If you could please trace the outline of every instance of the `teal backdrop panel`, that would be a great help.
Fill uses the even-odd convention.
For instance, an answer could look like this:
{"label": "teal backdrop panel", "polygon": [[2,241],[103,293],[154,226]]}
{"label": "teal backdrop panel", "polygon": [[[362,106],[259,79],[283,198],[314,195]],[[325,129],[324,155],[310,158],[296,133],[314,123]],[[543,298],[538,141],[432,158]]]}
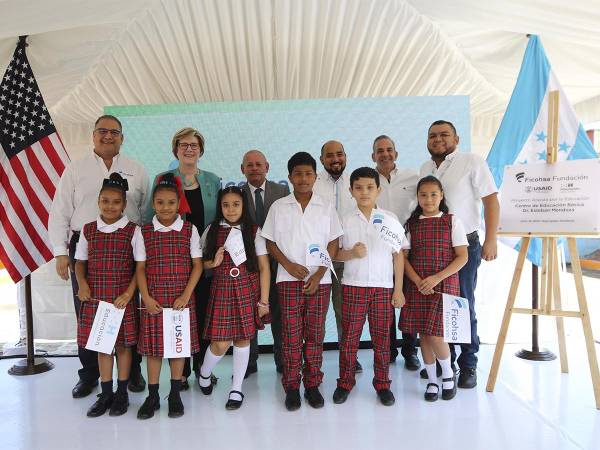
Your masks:
{"label": "teal backdrop panel", "polygon": [[[363,166],[374,166],[371,157],[373,139],[384,133],[394,139],[398,155],[397,166],[417,169],[429,156],[426,146],[427,131],[431,122],[440,119],[448,120],[454,123],[461,138],[461,151],[471,151],[469,100],[467,96],[448,96],[443,97],[403,97],[299,100],[255,102],[225,102],[198,104],[119,106],[105,107],[105,113],[115,115],[122,121],[125,140],[121,151],[144,164],[151,178],[176,164],[171,148],[171,140],[174,133],[184,127],[194,127],[205,136],[205,152],[199,163],[200,168],[213,172],[221,177],[223,185],[240,183],[244,181],[240,166],[243,154],[250,149],[259,149],[265,154],[270,164],[269,179],[287,184],[287,160],[296,151],[307,151],[316,158],[319,172],[322,168],[318,160],[322,143],[332,139],[343,143],[347,156],[347,171]],[[333,310],[328,308],[326,342],[338,341]],[[271,332],[263,332],[258,334],[260,344],[272,344]],[[369,340],[368,327],[364,327],[362,339]]]}

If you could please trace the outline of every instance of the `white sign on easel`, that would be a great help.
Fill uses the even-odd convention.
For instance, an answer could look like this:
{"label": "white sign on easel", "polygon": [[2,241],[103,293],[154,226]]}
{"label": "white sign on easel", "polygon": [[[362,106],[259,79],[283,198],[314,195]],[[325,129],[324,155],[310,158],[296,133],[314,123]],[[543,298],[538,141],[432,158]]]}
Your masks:
{"label": "white sign on easel", "polygon": [[239,266],[245,262],[247,258],[246,256],[242,233],[238,228],[232,228],[224,244],[224,248],[230,255],[235,266]]}
{"label": "white sign on easel", "polygon": [[85,348],[97,352],[112,355],[124,315],[125,309],[118,309],[111,303],[103,301],[99,301],[93,324]]}
{"label": "white sign on easel", "polygon": [[191,357],[190,325],[189,308],[181,310],[175,310],[171,308],[165,308],[162,310],[163,320],[163,358],[178,358]]}
{"label": "white sign on easel", "polygon": [[468,299],[443,293],[442,295],[443,305],[443,322],[444,342],[456,344],[458,343],[471,344],[471,338],[470,312]]}
{"label": "white sign on easel", "polygon": [[597,186],[600,179],[600,160],[580,160],[557,162],[553,164],[533,164],[506,166],[500,193],[500,208],[501,214],[499,232],[529,232],[533,230],[544,233],[560,232],[562,234],[600,231],[600,192]]}

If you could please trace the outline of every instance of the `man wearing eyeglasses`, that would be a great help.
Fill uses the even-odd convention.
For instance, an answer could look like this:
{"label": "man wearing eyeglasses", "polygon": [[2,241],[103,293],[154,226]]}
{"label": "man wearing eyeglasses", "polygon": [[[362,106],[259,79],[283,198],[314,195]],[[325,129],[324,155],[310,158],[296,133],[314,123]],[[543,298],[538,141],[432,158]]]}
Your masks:
{"label": "man wearing eyeglasses", "polygon": [[[77,293],[78,289],[77,281],[73,271],[75,249],[83,225],[96,219],[98,215],[98,195],[104,179],[115,171],[128,181],[129,188],[125,213],[131,221],[140,224],[149,182],[144,166],[118,153],[124,138],[120,121],[115,116],[103,115],[95,122],[93,136],[94,149],[92,153],[78,160],[72,162],[65,168],[55,194],[49,217],[49,236],[56,262],[56,269],[59,276],[65,280],[71,279],[75,310],[78,316],[80,303]],[[99,372],[96,352],[79,347],[78,354],[82,367],[79,371],[79,380],[72,391],[73,398],[81,398],[89,395],[94,387],[98,385]],[[145,389],[145,382],[140,371],[140,356],[134,350],[129,383],[129,390],[139,393]]]}

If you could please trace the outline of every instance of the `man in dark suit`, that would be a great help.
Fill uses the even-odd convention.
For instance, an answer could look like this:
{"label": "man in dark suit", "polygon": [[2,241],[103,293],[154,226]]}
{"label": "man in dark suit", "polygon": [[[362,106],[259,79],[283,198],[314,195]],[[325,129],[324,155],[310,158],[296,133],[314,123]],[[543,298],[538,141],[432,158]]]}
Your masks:
{"label": "man in dark suit", "polygon": [[[250,201],[250,213],[257,226],[262,227],[270,207],[275,201],[290,194],[288,186],[266,180],[269,164],[264,154],[257,150],[250,150],[244,156],[241,166],[241,170],[248,182],[242,187]],[[281,321],[277,290],[275,279],[278,264],[271,258],[271,285],[269,299],[272,320],[271,327],[274,342],[273,347],[274,356],[277,372],[282,374],[281,331]],[[257,372],[258,346],[256,335],[251,341],[250,348],[250,356],[246,376]]]}

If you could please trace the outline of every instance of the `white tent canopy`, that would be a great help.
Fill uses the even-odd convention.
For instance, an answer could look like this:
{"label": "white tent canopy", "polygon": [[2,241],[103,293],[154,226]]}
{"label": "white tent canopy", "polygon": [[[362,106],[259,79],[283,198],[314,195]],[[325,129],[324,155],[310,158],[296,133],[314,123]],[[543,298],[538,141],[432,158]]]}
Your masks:
{"label": "white tent canopy", "polygon": [[106,105],[119,105],[345,97],[448,95],[469,95],[471,103],[473,150],[485,154],[490,147],[516,79],[529,33],[540,35],[553,68],[583,122],[600,121],[600,27],[600,2],[588,0],[559,1],[441,0],[105,0],[101,2],[79,2],[64,0],[0,0],[0,70],[3,74],[20,35],[29,34],[28,55],[45,100],[72,157],[89,148],[91,124]]}

